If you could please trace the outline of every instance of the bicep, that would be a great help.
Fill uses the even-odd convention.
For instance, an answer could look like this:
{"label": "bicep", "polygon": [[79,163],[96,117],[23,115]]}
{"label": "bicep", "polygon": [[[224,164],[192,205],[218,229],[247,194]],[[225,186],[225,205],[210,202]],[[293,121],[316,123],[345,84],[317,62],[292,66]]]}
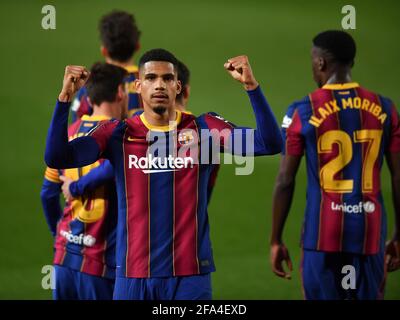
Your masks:
{"label": "bicep", "polygon": [[101,151],[98,143],[93,137],[89,136],[85,136],[73,140],[69,143],[68,148],[69,146],[69,151],[70,159],[68,159],[68,168],[82,167],[91,164],[95,162],[99,159]]}

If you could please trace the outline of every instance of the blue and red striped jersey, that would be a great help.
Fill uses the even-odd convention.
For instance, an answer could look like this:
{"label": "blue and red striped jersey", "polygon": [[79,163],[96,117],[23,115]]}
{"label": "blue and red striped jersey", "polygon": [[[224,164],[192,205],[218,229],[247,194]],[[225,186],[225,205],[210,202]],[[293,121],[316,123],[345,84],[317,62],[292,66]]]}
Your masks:
{"label": "blue and red striped jersey", "polygon": [[274,116],[260,87],[247,92],[252,105],[257,125],[256,129],[235,126],[213,112],[197,116],[177,111],[175,126],[154,127],[147,122],[144,113],[122,121],[113,120],[101,122],[85,136],[68,142],[66,137],[69,103],[57,102],[52,121],[47,135],[45,159],[49,166],[59,168],[69,168],[88,164],[100,158],[108,159],[114,169],[118,199],[118,210],[116,270],[116,276],[139,278],[181,276],[207,273],[215,270],[209,233],[209,227],[207,210],[210,176],[215,167],[214,160],[218,160],[219,152],[241,155],[260,156],[282,152],[282,137]]}
{"label": "blue and red striped jersey", "polygon": [[[119,200],[119,223],[118,227],[117,276],[140,278],[178,276],[192,275],[211,272],[215,270],[209,233],[207,206],[209,178],[213,170],[213,165],[194,164],[186,167],[184,159],[178,170],[171,170],[170,164],[163,166],[159,164],[151,170],[147,161],[171,154],[169,150],[172,143],[179,156],[182,148],[199,143],[195,137],[200,137],[200,129],[204,128],[230,131],[234,126],[210,113],[199,117],[187,113],[177,111],[177,129],[169,132],[167,128],[153,127],[144,119],[144,114],[137,115],[123,122],[114,121],[101,124],[89,134],[97,141],[103,155],[111,161],[115,170],[116,180],[124,182],[117,184]],[[165,139],[165,150],[150,151],[155,140]],[[224,139],[220,139],[222,148]],[[150,140],[146,137],[150,133]]]}
{"label": "blue and red striped jersey", "polygon": [[302,244],[305,249],[333,252],[348,252],[362,254],[375,254],[384,248],[386,236],[386,215],[381,190],[380,176],[385,152],[400,153],[400,123],[398,113],[393,103],[388,99],[361,87],[356,83],[347,83],[341,85],[329,84],[315,91],[300,101],[296,102],[290,106],[283,120],[282,129],[286,144],[283,152],[288,155],[300,156],[305,153],[308,180],[306,205],[302,236]]}
{"label": "blue and red striped jersey", "polygon": [[[128,117],[130,117],[136,112],[142,108],[141,100],[136,92],[134,84],[135,79],[137,79],[138,75],[138,68],[135,64],[131,66],[125,68],[128,74],[124,80],[125,85],[128,95]],[[92,107],[90,104],[87,94],[87,90],[85,86],[78,91],[71,107],[72,113],[72,121],[74,122],[80,118],[84,115],[91,115],[93,111]]]}
{"label": "blue and red striped jersey", "polygon": [[[55,240],[55,247],[54,264],[66,266],[79,271],[93,275],[111,278],[115,278],[115,265],[117,206],[116,190],[114,181],[110,181],[95,189],[70,201],[66,202],[61,219],[58,223]],[[99,166],[105,160],[100,160],[86,167],[59,170],[47,168],[45,174],[45,179],[51,182],[60,183],[59,176],[63,175],[73,180],[77,180]],[[73,123],[68,129],[69,141],[82,136],[95,127],[99,121],[110,119],[105,117],[83,115],[81,119]]]}

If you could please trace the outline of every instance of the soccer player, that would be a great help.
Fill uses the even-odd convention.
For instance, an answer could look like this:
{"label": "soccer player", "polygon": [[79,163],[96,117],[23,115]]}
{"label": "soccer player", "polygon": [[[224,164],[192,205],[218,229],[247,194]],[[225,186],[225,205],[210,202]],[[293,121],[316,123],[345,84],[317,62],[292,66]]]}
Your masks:
{"label": "soccer player", "polygon": [[[83,196],[72,198],[68,198],[63,213],[60,207],[59,198],[61,191],[61,181],[67,179],[76,180],[81,177],[83,181],[88,173],[110,165],[108,160],[102,159],[86,166],[59,171],[55,169],[47,168],[41,194],[44,212],[50,229],[55,237],[55,251],[54,258],[56,287],[53,293],[55,299],[112,299],[115,275],[115,269],[117,209],[117,202],[115,184],[113,180],[106,179],[103,185],[85,193],[81,191]],[[126,73],[125,69],[109,64],[94,64],[89,80],[86,85],[88,96],[94,108],[91,116],[85,115],[70,126],[68,130],[68,140],[72,141],[78,137],[82,136],[97,125],[99,121],[111,119],[121,119],[126,118],[128,98],[124,84]]]}
{"label": "soccer player", "polygon": [[[81,196],[95,189],[110,180],[114,179],[114,171],[112,165],[106,160],[102,165],[92,170],[87,174],[76,181],[64,176],[61,178],[63,182],[62,189],[64,196],[67,200],[72,200]],[[178,60],[178,64],[177,68],[178,72],[178,79],[181,83],[182,91],[176,96],[175,103],[176,109],[185,112],[189,112],[186,110],[190,92],[190,71],[184,63]],[[214,164],[215,167],[210,176],[209,189],[210,189],[209,194],[210,194],[215,184],[217,173],[220,165]],[[136,112],[139,114],[144,111],[141,110]]]}
{"label": "soccer player", "polygon": [[[142,108],[140,100],[134,88],[134,82],[137,77],[138,68],[134,63],[134,56],[140,47],[140,31],[132,14],[122,11],[114,11],[102,17],[99,23],[99,29],[101,41],[101,53],[104,57],[106,62],[126,69],[127,75],[124,82],[127,89],[129,97],[128,110],[128,116],[132,115],[138,110]],[[74,121],[85,115],[90,115],[92,112],[92,108],[87,96],[87,92],[86,87],[82,87],[77,93],[72,105],[72,120]]]}
{"label": "soccer player", "polygon": [[[273,271],[277,276],[290,279],[290,272],[284,270],[283,261],[292,272],[292,263],[282,237],[284,225],[290,209],[295,185],[295,178],[303,154],[305,153],[308,179],[306,208],[302,233],[303,258],[301,264],[301,272],[305,299],[381,299],[384,274],[384,249],[386,234],[386,216],[381,191],[380,173],[385,155],[391,173],[394,209],[397,219],[396,230],[399,231],[400,203],[400,125],[398,112],[391,100],[364,88],[350,79],[356,52],[356,44],[348,33],[341,31],[327,31],[319,34],[314,38],[311,52],[313,76],[319,88],[301,100],[292,104],[285,115],[282,126],[285,145],[273,196],[273,218],[271,242],[271,260]],[[394,241],[398,240],[397,232]]]}
{"label": "soccer player", "polygon": [[[102,122],[86,136],[67,142],[67,117],[71,98],[77,89],[84,85],[87,72],[84,67],[67,66],[62,87],[47,137],[45,157],[48,166],[59,168],[82,166],[102,158],[110,159],[115,171],[118,199],[117,256],[117,274],[114,299],[211,299],[211,273],[215,270],[210,242],[207,209],[207,186],[211,165],[199,159],[211,144],[220,144],[222,151],[247,154],[247,145],[238,146],[237,141],[248,134],[254,138],[254,155],[276,154],[281,151],[282,139],[277,123],[253,74],[246,55],[229,59],[224,66],[233,78],[239,81],[247,91],[256,117],[257,129],[239,128],[212,113],[204,114],[198,117],[176,110],[175,105],[176,94],[182,89],[177,77],[177,60],[169,51],[154,48],[141,57],[139,65],[139,79],[135,82],[137,91],[143,99],[144,112],[124,121],[110,121]],[[199,129],[213,129],[213,134],[205,138]]]}
{"label": "soccer player", "polygon": [[[178,60],[178,67],[177,65],[178,73],[178,79],[181,83],[182,88],[180,93],[176,97],[176,103],[175,105],[177,110],[183,111],[187,112],[187,104],[189,99],[190,93],[190,71],[186,65],[182,61]],[[210,175],[208,185],[207,200],[209,204],[210,199],[211,201],[212,192],[215,186],[220,166],[218,163],[214,163]]]}

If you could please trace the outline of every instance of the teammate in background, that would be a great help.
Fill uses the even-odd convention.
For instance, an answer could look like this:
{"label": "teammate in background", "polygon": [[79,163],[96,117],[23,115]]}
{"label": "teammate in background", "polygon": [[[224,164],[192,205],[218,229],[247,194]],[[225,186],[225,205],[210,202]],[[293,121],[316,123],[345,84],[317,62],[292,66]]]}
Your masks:
{"label": "teammate in background", "polygon": [[[85,82],[86,71],[84,67],[66,67],[63,88],[59,96],[47,138],[45,160],[50,167],[66,168],[86,165],[102,157],[109,158],[115,170],[117,187],[119,216],[117,231],[117,274],[114,299],[211,299],[211,273],[215,270],[210,242],[207,209],[207,182],[211,167],[196,160],[204,149],[214,142],[212,137],[204,139],[199,133],[200,129],[213,129],[227,135],[219,139],[222,151],[246,155],[246,146],[233,146],[232,139],[238,139],[249,134],[254,135],[254,156],[281,152],[282,140],[276,121],[252,72],[246,56],[229,59],[224,66],[234,79],[242,83],[250,98],[257,122],[257,129],[252,131],[247,128],[239,128],[210,112],[199,117],[175,110],[175,100],[182,87],[177,79],[177,59],[170,53],[161,49],[155,49],[143,54],[139,64],[139,78],[136,82],[136,88],[143,100],[144,112],[124,121],[110,121],[100,124],[86,136],[67,142],[67,118],[71,97]],[[174,143],[176,154],[189,144],[194,144],[194,152],[189,165],[188,159],[171,155],[168,145],[171,138]],[[157,138],[167,142],[155,155],[149,147]],[[158,161],[155,166],[168,167],[163,170],[156,170],[149,163],[150,156]],[[158,156],[164,152],[169,156],[163,159]],[[169,126],[171,120],[176,126]],[[167,161],[172,157],[174,161]]]}
{"label": "teammate in background", "polygon": [[[305,153],[308,178],[307,199],[302,235],[303,256],[301,266],[304,294],[306,299],[377,299],[383,297],[384,268],[384,254],[386,234],[386,216],[381,192],[380,177],[384,155],[391,173],[393,200],[396,218],[395,236],[389,247],[393,247],[398,238],[400,227],[400,129],[399,115],[392,101],[360,86],[351,80],[351,72],[356,52],[356,44],[350,35],[342,31],[325,31],[314,37],[311,54],[313,75],[319,89],[289,107],[283,121],[282,128],[285,144],[273,197],[273,216],[271,246],[271,257],[272,269],[277,276],[290,279],[290,272],[284,270],[283,261],[287,263],[289,270],[292,271],[292,263],[282,238],[283,229],[291,205],[295,184],[295,177],[303,154]],[[355,282],[350,288],[342,288],[342,279],[350,271]],[[392,253],[393,257],[387,257],[392,269],[398,268],[398,254]]]}
{"label": "teammate in background", "polygon": [[[114,11],[102,17],[99,23],[99,29],[101,41],[101,53],[104,57],[106,63],[112,64],[126,69],[128,73],[124,81],[127,89],[129,98],[128,109],[128,116],[132,116],[136,111],[142,108],[140,100],[134,86],[134,82],[137,77],[138,68],[134,63],[134,54],[139,50],[140,46],[139,40],[141,33],[138,28],[134,17],[132,14],[122,11]],[[87,91],[85,86],[78,91],[72,105],[72,120],[74,121],[85,115],[90,115],[92,112],[92,108],[87,98]]]}
{"label": "teammate in background", "polygon": [[191,86],[190,88],[190,71],[187,67],[182,61],[178,60],[177,71],[178,69],[178,79],[180,82],[182,87],[181,92],[177,94],[175,102],[175,106],[177,110],[187,112],[187,104],[189,99]]}
{"label": "teammate in background", "polygon": [[[54,299],[60,300],[69,299],[112,299],[115,275],[117,204],[115,182],[107,178],[101,186],[79,197],[67,199],[63,213],[60,207],[59,198],[61,191],[61,181],[68,179],[75,180],[79,178],[84,179],[91,170],[98,170],[102,167],[110,165],[108,160],[102,159],[86,166],[59,171],[55,169],[46,169],[41,195],[44,212],[51,231],[55,238],[55,251],[54,258],[56,286],[53,293]],[[72,141],[77,138],[84,135],[101,121],[111,119],[121,119],[126,118],[128,98],[124,84],[126,73],[125,69],[106,63],[93,65],[86,87],[89,99],[94,107],[92,116],[85,115],[70,126],[68,130],[68,140]]]}

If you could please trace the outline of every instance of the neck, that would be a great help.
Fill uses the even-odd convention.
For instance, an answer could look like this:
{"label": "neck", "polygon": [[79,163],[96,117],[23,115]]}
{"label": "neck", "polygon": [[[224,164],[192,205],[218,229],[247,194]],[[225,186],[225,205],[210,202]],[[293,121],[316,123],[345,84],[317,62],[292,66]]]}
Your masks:
{"label": "neck", "polygon": [[109,57],[105,57],[106,63],[110,64],[124,68],[134,65],[134,63],[133,58],[130,59],[124,62],[114,60]]}
{"label": "neck", "polygon": [[185,106],[181,103],[176,101],[175,106],[176,110],[183,111],[187,110],[186,109]]}
{"label": "neck", "polygon": [[92,115],[95,116],[103,116],[111,118],[114,118],[115,116],[112,111],[116,107],[111,104],[106,102],[104,102],[99,105],[94,105]]}
{"label": "neck", "polygon": [[144,111],[143,114],[146,120],[150,125],[155,126],[168,126],[170,121],[175,121],[177,117],[176,111],[176,107],[168,109],[161,115],[157,113],[156,113],[149,107],[144,107]]}
{"label": "neck", "polygon": [[347,83],[352,81],[351,75],[350,71],[346,69],[347,70],[344,70],[334,71],[327,75],[326,80],[324,84],[344,83]]}

